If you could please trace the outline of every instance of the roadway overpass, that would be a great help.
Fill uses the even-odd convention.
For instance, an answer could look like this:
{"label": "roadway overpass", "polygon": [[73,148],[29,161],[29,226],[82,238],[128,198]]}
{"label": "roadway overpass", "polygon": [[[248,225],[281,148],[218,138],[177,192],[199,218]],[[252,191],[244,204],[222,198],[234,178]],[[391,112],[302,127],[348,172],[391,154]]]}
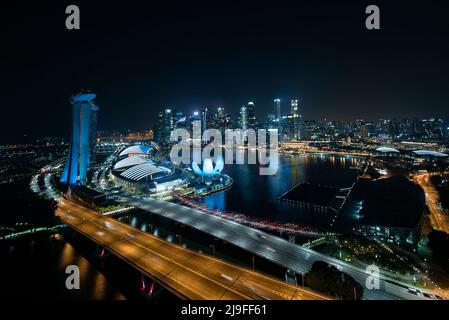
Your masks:
{"label": "roadway overpass", "polygon": [[[352,265],[317,252],[289,242],[283,239],[244,225],[177,204],[121,192],[120,194],[108,196],[120,202],[125,202],[131,205],[186,225],[221,239],[263,258],[300,273],[305,273],[309,271],[313,262],[320,260],[333,265],[350,275],[364,287],[367,276],[366,271]],[[373,300],[400,299],[416,300],[426,298],[412,294],[408,291],[407,287],[413,287],[387,275],[381,275],[380,284],[380,289],[376,290],[365,289],[364,299]],[[420,291],[428,291],[421,288],[414,287]],[[56,200],[58,196],[48,195]],[[48,185],[45,192],[51,191]],[[49,179],[46,174],[46,186]]]}
{"label": "roadway overpass", "polygon": [[428,207],[430,213],[429,217],[431,223],[434,228],[438,230],[449,234],[449,217],[440,206],[439,201],[440,196],[438,190],[435,188],[430,180],[430,177],[439,174],[431,173],[418,173],[412,178],[415,183],[419,184],[424,191],[426,196],[426,203]]}
{"label": "roadway overpass", "polygon": [[65,223],[75,230],[103,247],[181,298],[188,299],[228,300],[267,299],[308,300],[329,300],[329,297],[273,279],[264,275],[247,270],[215,258],[204,255],[165,241],[136,229],[118,221],[101,215],[91,210],[64,199],[60,199],[56,213],[61,219]]}
{"label": "roadway overpass", "polygon": [[[308,272],[315,261],[324,261],[335,266],[340,270],[350,275],[365,288],[364,298],[370,300],[406,299],[410,300],[425,299],[424,297],[415,295],[409,292],[407,288],[412,286],[381,273],[380,278],[380,289],[367,290],[365,284],[368,276],[365,271],[350,264],[296,244],[291,243],[279,237],[267,233],[214,215],[208,214],[198,210],[174,203],[136,195],[131,195],[123,192],[119,195],[109,196],[119,202],[123,202],[169,219],[181,223],[225,241],[286,268],[302,274]],[[415,288],[421,291],[426,291],[421,288]]]}

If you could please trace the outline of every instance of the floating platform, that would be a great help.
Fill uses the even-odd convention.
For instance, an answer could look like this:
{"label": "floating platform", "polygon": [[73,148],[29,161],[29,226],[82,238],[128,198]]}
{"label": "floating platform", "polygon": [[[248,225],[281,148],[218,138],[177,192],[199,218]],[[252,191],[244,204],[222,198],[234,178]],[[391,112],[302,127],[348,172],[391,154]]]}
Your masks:
{"label": "floating platform", "polygon": [[303,207],[306,207],[322,211],[327,211],[330,205],[334,199],[339,190],[336,188],[329,186],[320,185],[316,185],[308,183],[300,183],[290,189],[279,197],[278,200],[286,202]]}

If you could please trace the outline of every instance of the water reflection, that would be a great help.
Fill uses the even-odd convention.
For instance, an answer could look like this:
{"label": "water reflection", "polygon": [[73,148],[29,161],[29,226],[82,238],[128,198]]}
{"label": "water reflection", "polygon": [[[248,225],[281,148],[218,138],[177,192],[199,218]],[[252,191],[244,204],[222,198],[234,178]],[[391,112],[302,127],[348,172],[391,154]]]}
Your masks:
{"label": "water reflection", "polygon": [[279,171],[274,175],[259,175],[259,165],[225,165],[223,172],[235,179],[232,187],[226,191],[206,197],[203,201],[208,207],[214,209],[235,211],[249,215],[281,221],[307,224],[317,226],[327,226],[328,218],[324,215],[313,214],[301,208],[278,201],[279,196],[293,186],[301,182],[308,182],[316,184],[333,186],[339,188],[350,187],[356,178],[358,172],[350,168],[357,164],[357,158],[351,157],[320,154],[313,154],[305,156],[279,154]]}
{"label": "water reflection", "polygon": [[104,276],[98,272],[97,272],[95,276],[93,281],[93,285],[91,297],[93,299],[105,299],[106,293],[107,292],[106,283]]}
{"label": "water reflection", "polygon": [[204,202],[209,208],[213,209],[217,209],[221,211],[224,211],[226,208],[225,201],[226,203],[226,192],[219,192],[221,193],[217,193],[215,196],[211,197],[206,197],[204,201]]}
{"label": "water reflection", "polygon": [[138,227],[137,226],[137,220],[134,216],[131,220],[131,221],[130,225],[134,228]]}
{"label": "water reflection", "polygon": [[71,264],[72,261],[74,256],[75,256],[74,249],[72,246],[65,242],[64,242],[61,252],[60,256],[59,257],[59,261],[58,268],[61,269],[65,268],[67,265]]}
{"label": "water reflection", "polygon": [[[124,299],[123,295],[112,287],[96,266],[87,260],[76,251],[73,246],[63,240],[37,236],[34,240],[20,239],[15,240],[13,246],[0,246],[0,258],[2,262],[2,270],[0,274],[1,292],[11,297],[24,297],[46,299],[93,299],[97,300],[108,299]],[[80,290],[68,290],[65,285],[67,277],[66,268],[69,264],[79,266],[80,276]],[[23,290],[27,287],[31,290]]]}

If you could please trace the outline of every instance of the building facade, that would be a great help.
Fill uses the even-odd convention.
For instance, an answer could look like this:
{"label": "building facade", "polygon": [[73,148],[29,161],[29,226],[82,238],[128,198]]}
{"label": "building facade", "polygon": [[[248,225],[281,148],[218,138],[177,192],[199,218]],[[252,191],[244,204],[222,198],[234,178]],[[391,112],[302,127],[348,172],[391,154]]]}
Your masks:
{"label": "building facade", "polygon": [[92,158],[92,154],[95,149],[95,134],[98,108],[93,101],[97,95],[90,93],[85,93],[81,92],[71,98],[72,110],[72,131],[70,145],[66,164],[62,173],[60,180],[61,183],[72,185],[85,183],[87,171]]}

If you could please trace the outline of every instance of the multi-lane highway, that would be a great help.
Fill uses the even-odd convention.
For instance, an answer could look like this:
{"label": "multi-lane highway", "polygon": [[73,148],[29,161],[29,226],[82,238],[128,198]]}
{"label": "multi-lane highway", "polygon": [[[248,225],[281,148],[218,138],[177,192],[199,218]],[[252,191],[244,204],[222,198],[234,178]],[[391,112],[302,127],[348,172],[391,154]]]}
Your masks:
{"label": "multi-lane highway", "polygon": [[[315,261],[324,261],[335,266],[342,271],[350,275],[365,287],[368,274],[363,270],[352,265],[317,252],[289,242],[283,239],[255,229],[212,215],[174,203],[122,193],[116,196],[116,201],[121,201],[142,209],[189,226],[226,241],[258,256],[300,273],[308,272]],[[365,289],[364,299],[425,299],[424,295],[417,295],[411,292],[408,285],[381,273],[380,278],[380,288],[371,290]]]}
{"label": "multi-lane highway", "polygon": [[[260,256],[299,273],[304,273],[309,271],[313,262],[320,260],[331,264],[350,275],[365,287],[366,280],[368,276],[365,271],[352,265],[289,242],[283,239],[255,229],[215,216],[177,204],[120,192],[119,194],[111,196],[120,201],[184,224],[226,241],[246,250],[251,253]],[[421,294],[417,295],[410,287],[422,291],[426,291],[419,288],[414,287],[381,273],[380,278],[380,288],[373,290],[365,289],[364,299],[427,299]]]}
{"label": "multi-lane highway", "polygon": [[101,215],[95,212],[62,198],[58,205],[57,214],[63,221],[74,229],[102,246],[115,255],[126,261],[144,274],[154,279],[163,286],[182,298],[223,300],[238,299],[263,299],[316,300],[330,299],[329,297],[285,283],[258,273],[253,272],[220,260],[195,252],[165,241],[115,220]]}
{"label": "multi-lane highway", "polygon": [[439,204],[439,196],[438,192],[432,184],[430,180],[431,174],[427,173],[419,174],[414,176],[414,181],[419,184],[424,191],[426,196],[426,201],[430,214],[430,220],[433,227],[438,230],[444,232],[449,233],[449,217],[441,208]]}

